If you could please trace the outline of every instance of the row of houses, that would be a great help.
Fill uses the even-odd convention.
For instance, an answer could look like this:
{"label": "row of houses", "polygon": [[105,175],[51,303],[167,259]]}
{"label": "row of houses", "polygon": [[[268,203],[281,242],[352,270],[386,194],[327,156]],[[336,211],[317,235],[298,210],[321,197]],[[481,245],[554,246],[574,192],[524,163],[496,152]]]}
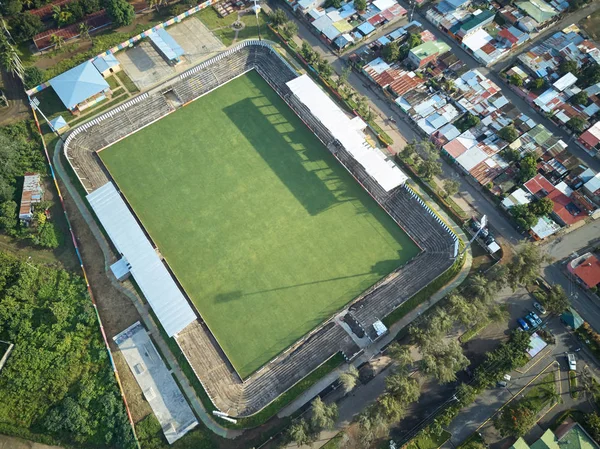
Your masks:
{"label": "row of houses", "polygon": [[600,77],[600,50],[595,43],[585,37],[578,27],[574,25],[554,34],[544,41],[518,57],[517,63],[508,68],[504,73],[515,91],[528,101],[530,105],[548,117],[559,126],[579,135],[577,142],[592,155],[598,156],[600,151],[600,94],[600,83],[593,83],[594,79],[588,75],[596,71]]}
{"label": "row of houses", "polygon": [[503,6],[494,1],[484,2],[478,2],[476,7],[471,0],[442,0],[430,8],[426,13],[426,17],[441,30],[445,32],[455,40],[478,61],[485,66],[495,63],[514,49],[528,41],[535,34],[549,26],[560,18],[560,14],[568,8],[568,2],[555,0],[549,3],[542,0],[525,0],[517,1],[512,5]]}
{"label": "row of houses", "polygon": [[325,8],[326,0],[287,0],[298,14],[304,16],[319,35],[335,49],[341,50],[372,35],[378,28],[405,15],[407,11],[394,0],[375,0],[367,4],[365,11],[357,11],[352,1],[344,3],[339,7],[331,6]]}
{"label": "row of houses", "polygon": [[[529,231],[534,238],[543,239],[564,227],[571,226],[600,211],[600,176],[568,151],[566,143],[553,135],[548,129],[517,109],[503,94],[501,88],[476,69],[470,70],[450,52],[439,54],[424,65],[416,65],[408,55],[405,61],[388,64],[377,52],[393,39],[401,39],[406,30],[383,37],[358,54],[352,55],[351,60],[361,66],[362,72],[386,94],[410,120],[423,137],[431,140],[445,157],[473,181],[484,187],[501,200],[502,207],[508,211],[514,206],[528,204],[541,198],[552,200],[553,210],[549,215],[541,217]],[[530,154],[536,162],[536,176],[529,180],[521,178],[519,160]],[[408,25],[412,33],[419,33],[418,23]]]}

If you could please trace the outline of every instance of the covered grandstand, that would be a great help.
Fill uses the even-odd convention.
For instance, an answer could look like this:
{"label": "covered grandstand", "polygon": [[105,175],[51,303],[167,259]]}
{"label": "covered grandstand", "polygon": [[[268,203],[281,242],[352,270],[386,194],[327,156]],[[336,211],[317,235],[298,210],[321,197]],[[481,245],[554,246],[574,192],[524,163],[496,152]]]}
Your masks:
{"label": "covered grandstand", "polygon": [[107,183],[87,196],[88,201],[121,257],[125,259],[130,267],[130,271],[169,337],[175,335],[196,319],[196,315],[190,306],[154,248],[112,182]]}
{"label": "covered grandstand", "polygon": [[[456,237],[450,230],[405,183],[406,176],[380,152],[368,145],[359,129],[363,124],[350,118],[341,110],[311,81],[301,76],[266,41],[247,41],[195,67],[150,93],[146,93],[74,130],[65,140],[64,153],[86,191],[93,207],[100,207],[102,195],[113,197],[117,193],[96,152],[161,118],[173,111],[162,92],[172,91],[184,105],[247,71],[256,70],[306,124],[336,158],[421,249],[421,253],[350,303],[346,309],[374,341],[378,337],[374,324],[394,310],[452,266],[456,250]],[[175,318],[170,330],[216,408],[234,417],[250,416],[258,412],[327,360],[340,352],[348,359],[356,357],[360,350],[346,330],[330,318],[325,322],[244,381],[240,379],[206,326],[187,312]],[[130,247],[115,230],[121,218],[113,217],[117,212],[136,220],[123,201],[120,212],[100,211],[98,215],[109,236],[131,265],[134,276],[135,264],[148,262],[135,260],[141,255],[129,253]],[[155,262],[148,251],[152,243],[144,236],[146,243],[137,243],[144,248],[144,254]],[[177,304],[183,304],[180,297],[169,290]],[[163,299],[150,301],[163,307]],[[172,278],[164,282],[177,285]],[[136,221],[140,233],[144,232]]]}

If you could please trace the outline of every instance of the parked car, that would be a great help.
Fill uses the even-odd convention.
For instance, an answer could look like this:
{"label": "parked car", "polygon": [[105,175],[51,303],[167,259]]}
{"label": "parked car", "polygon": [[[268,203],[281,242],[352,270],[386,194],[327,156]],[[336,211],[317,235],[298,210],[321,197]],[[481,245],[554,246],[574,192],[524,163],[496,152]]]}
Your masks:
{"label": "parked car", "polygon": [[537,321],[529,314],[525,316],[525,320],[531,327],[532,328],[536,328],[538,325]]}
{"label": "parked car", "polygon": [[530,316],[537,322],[537,325],[541,325],[542,324],[542,320],[541,319],[534,311],[530,312]]}
{"label": "parked car", "polygon": [[534,302],[533,305],[534,308],[538,310],[538,311],[541,315],[545,315],[547,312],[545,308],[538,302]]}
{"label": "parked car", "polygon": [[517,321],[519,325],[524,331],[528,331],[529,330],[529,326],[526,321],[521,318],[518,318]]}
{"label": "parked car", "polygon": [[567,356],[567,358],[569,366],[569,370],[574,371],[576,371],[576,359],[574,354],[572,353],[568,353]]}
{"label": "parked car", "polygon": [[508,383],[511,379],[511,377],[509,374],[505,374],[503,377],[503,379],[497,383],[498,386],[504,388],[506,388],[508,384]]}

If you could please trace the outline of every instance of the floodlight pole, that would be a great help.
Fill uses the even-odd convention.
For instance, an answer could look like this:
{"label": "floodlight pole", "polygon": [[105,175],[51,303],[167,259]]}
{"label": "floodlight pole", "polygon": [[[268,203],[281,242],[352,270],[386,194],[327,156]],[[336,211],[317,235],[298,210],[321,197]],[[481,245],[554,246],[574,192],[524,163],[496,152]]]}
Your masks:
{"label": "floodlight pole", "polygon": [[260,25],[259,18],[260,7],[257,2],[257,0],[254,0],[254,7],[253,7],[255,14],[257,23],[258,35],[259,41],[263,41],[262,40],[260,29]]}
{"label": "floodlight pole", "polygon": [[455,259],[459,259],[467,250],[471,245],[475,239],[476,239],[487,224],[487,217],[488,216],[484,215],[481,220],[481,226],[468,243],[458,255]]}

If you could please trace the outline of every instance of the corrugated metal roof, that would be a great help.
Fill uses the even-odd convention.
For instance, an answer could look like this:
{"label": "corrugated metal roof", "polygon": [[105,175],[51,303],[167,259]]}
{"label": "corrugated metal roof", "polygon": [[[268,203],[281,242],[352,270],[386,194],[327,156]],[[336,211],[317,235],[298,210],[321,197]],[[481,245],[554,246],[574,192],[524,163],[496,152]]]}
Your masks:
{"label": "corrugated metal roof", "polygon": [[286,84],[294,94],[329,131],[353,157],[356,161],[364,167],[368,174],[380,184],[382,188],[388,191],[404,183],[407,177],[396,165],[393,161],[389,159],[378,149],[374,148],[365,140],[365,136],[358,130],[352,121],[333,101],[329,96],[314,83],[308,75],[302,75],[287,83]]}
{"label": "corrugated metal roof", "polygon": [[196,315],[148,239],[120,195],[113,183],[109,182],[88,195],[87,199],[118,252],[123,255],[131,266],[130,271],[169,337],[175,335],[196,319]]}
{"label": "corrugated metal roof", "polygon": [[84,101],[93,96],[104,91],[110,87],[100,73],[90,61],[87,61],[51,79],[49,83],[63,103],[70,111]]}
{"label": "corrugated metal roof", "polygon": [[183,49],[169,33],[165,30],[161,28],[157,30],[149,35],[150,40],[158,47],[161,53],[170,61],[171,61],[186,53]]}

